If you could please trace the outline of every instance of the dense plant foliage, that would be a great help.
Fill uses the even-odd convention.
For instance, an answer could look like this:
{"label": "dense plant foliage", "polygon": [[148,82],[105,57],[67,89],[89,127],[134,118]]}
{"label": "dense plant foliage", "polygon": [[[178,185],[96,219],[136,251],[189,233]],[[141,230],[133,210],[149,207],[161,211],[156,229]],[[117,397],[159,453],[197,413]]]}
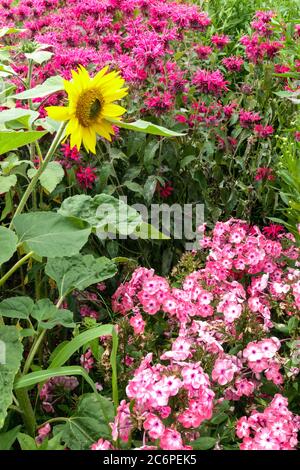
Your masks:
{"label": "dense plant foliage", "polygon": [[[300,37],[300,8],[297,1],[265,2],[150,0],[18,0],[0,0],[0,450],[125,449],[201,449],[290,450],[298,448],[299,411],[300,214],[300,123],[299,119]],[[162,204],[192,207],[191,219],[200,205],[204,207],[204,225],[195,228],[201,239],[193,251],[186,251],[186,236],[175,237],[175,227],[167,237],[141,211]]]}

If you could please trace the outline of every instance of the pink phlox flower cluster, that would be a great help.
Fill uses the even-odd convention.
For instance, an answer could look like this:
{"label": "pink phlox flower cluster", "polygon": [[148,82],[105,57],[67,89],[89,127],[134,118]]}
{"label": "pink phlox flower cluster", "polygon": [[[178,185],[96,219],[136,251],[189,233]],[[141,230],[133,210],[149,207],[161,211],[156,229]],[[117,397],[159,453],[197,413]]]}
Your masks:
{"label": "pink phlox flower cluster", "polygon": [[240,450],[292,450],[296,448],[298,442],[297,438],[297,434],[300,429],[300,416],[295,416],[292,412],[288,410],[288,399],[277,393],[271,402],[263,412],[253,411],[249,417],[244,416],[238,420],[236,427],[236,435],[244,441],[240,445]]}

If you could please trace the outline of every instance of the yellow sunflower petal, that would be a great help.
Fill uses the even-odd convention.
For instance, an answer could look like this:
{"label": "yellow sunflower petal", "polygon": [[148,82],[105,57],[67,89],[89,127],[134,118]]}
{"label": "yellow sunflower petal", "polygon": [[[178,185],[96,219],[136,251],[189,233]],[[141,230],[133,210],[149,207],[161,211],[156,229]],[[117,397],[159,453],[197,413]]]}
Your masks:
{"label": "yellow sunflower petal", "polygon": [[83,144],[87,151],[90,151],[95,154],[96,153],[95,149],[96,143],[96,133],[94,129],[90,127],[85,127],[87,128],[82,127]]}
{"label": "yellow sunflower petal", "polygon": [[124,88],[113,92],[110,90],[102,92],[102,95],[106,103],[110,103],[111,102],[122,98],[128,94],[128,88]]}
{"label": "yellow sunflower petal", "polygon": [[82,129],[77,119],[75,119],[75,118],[70,120],[66,128],[66,134],[71,136],[70,137],[70,144],[72,149],[75,145],[79,151],[82,143]]}
{"label": "yellow sunflower petal", "polygon": [[94,76],[92,80],[93,84],[93,85],[97,86],[100,81],[101,78],[105,75],[109,68],[109,66],[106,66],[101,70]]}
{"label": "yellow sunflower petal", "polygon": [[104,104],[102,110],[101,109],[101,114],[105,117],[117,117],[123,115],[126,111],[126,109],[118,105],[110,103],[106,103],[108,104]]}
{"label": "yellow sunflower petal", "polygon": [[60,121],[65,121],[71,118],[70,117],[69,109],[68,107],[52,106],[50,107],[46,107],[45,110],[46,110],[49,117],[55,120]]}
{"label": "yellow sunflower petal", "polygon": [[97,133],[98,134],[106,139],[111,142],[111,134],[114,135],[115,133],[111,124],[104,120],[103,120],[97,124],[94,125],[94,128]]}

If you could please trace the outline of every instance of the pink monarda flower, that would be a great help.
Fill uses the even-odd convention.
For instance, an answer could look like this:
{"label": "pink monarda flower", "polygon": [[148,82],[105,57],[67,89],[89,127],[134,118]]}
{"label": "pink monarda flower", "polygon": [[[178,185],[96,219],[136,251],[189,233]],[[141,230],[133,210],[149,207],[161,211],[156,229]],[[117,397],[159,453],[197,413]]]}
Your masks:
{"label": "pink monarda flower", "polygon": [[275,174],[274,176],[272,168],[266,167],[259,167],[256,172],[255,179],[255,181],[261,181],[266,180],[273,181],[275,178]]}
{"label": "pink monarda flower", "polygon": [[217,48],[221,50],[228,44],[229,44],[230,40],[229,36],[222,34],[220,35],[216,34],[212,36],[211,41]]}
{"label": "pink monarda flower", "polygon": [[239,56],[229,56],[231,57],[227,57],[222,60],[222,64],[226,67],[228,71],[235,72],[239,72],[244,62],[243,58]]}
{"label": "pink monarda flower", "polygon": [[275,73],[281,74],[282,73],[286,73],[290,71],[291,70],[289,66],[279,64],[275,64],[274,67]]}
{"label": "pink monarda flower", "polygon": [[262,124],[258,124],[254,126],[254,131],[258,137],[262,138],[266,138],[273,134],[274,132],[274,128],[270,125],[263,126]]}
{"label": "pink monarda flower", "polygon": [[228,91],[227,85],[228,81],[225,80],[223,75],[220,70],[211,71],[200,69],[195,73],[192,81],[197,87],[199,92],[207,94],[212,94],[218,96],[227,91]]}
{"label": "pink monarda flower", "polygon": [[93,186],[97,178],[96,173],[96,169],[93,168],[88,166],[89,167],[83,167],[81,166],[76,173],[76,178],[79,184],[82,188],[88,189],[92,189]]}
{"label": "pink monarda flower", "polygon": [[243,109],[239,111],[239,119],[241,127],[245,128],[249,128],[253,126],[253,125],[261,120],[261,116],[257,113],[255,113],[251,111],[247,111]]}
{"label": "pink monarda flower", "polygon": [[200,59],[205,60],[212,54],[212,48],[208,46],[202,45],[200,45],[196,47],[195,50],[197,54]]}
{"label": "pink monarda flower", "polygon": [[263,233],[268,237],[274,239],[276,239],[280,233],[284,232],[285,228],[281,225],[275,224],[270,224],[270,225],[263,228]]}
{"label": "pink monarda flower", "polygon": [[300,131],[296,131],[295,134],[295,140],[298,142],[300,142]]}
{"label": "pink monarda flower", "polygon": [[99,440],[91,445],[90,449],[95,451],[96,450],[112,450],[114,449],[110,442],[101,438]]}
{"label": "pink monarda flower", "polygon": [[62,152],[65,158],[66,159],[61,162],[66,168],[71,168],[74,164],[78,164],[80,161],[82,157],[76,146],[72,148],[71,148],[69,144],[62,144],[61,149]]}

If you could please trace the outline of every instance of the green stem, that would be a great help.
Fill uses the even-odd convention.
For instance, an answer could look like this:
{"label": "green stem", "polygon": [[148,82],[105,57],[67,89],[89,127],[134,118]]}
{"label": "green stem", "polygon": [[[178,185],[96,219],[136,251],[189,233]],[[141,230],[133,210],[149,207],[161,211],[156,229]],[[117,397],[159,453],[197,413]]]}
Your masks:
{"label": "green stem", "polygon": [[40,428],[44,426],[49,423],[50,424],[56,422],[66,422],[70,419],[69,418],[59,417],[55,418],[52,418],[44,422],[43,424],[39,425],[39,429]]}
{"label": "green stem", "polygon": [[10,228],[12,227],[14,218],[22,212],[26,204],[28,199],[30,196],[36,185],[38,180],[47,167],[53,156],[62,138],[65,128],[66,124],[67,123],[63,122],[58,130],[46,155],[45,158],[35,174],[32,179],[23,195],[21,200],[16,210],[9,227]]}
{"label": "green stem", "polygon": [[19,403],[20,409],[23,413],[22,417],[23,417],[24,424],[28,433],[31,437],[35,437],[36,426],[36,422],[34,412],[29,398],[28,391],[25,389],[18,389],[20,390],[15,390],[15,393]]}
{"label": "green stem", "polygon": [[57,310],[58,309],[60,308],[62,303],[63,303],[65,296],[61,296],[58,301],[56,305]]}
{"label": "green stem", "polygon": [[36,354],[43,340],[47,330],[42,330],[35,339],[28,355],[23,369],[23,375],[27,374],[30,368]]}
{"label": "green stem", "polygon": [[29,259],[30,259],[34,252],[32,251],[29,252],[29,253],[22,258],[0,279],[0,287],[11,277],[14,272],[18,269]]}

